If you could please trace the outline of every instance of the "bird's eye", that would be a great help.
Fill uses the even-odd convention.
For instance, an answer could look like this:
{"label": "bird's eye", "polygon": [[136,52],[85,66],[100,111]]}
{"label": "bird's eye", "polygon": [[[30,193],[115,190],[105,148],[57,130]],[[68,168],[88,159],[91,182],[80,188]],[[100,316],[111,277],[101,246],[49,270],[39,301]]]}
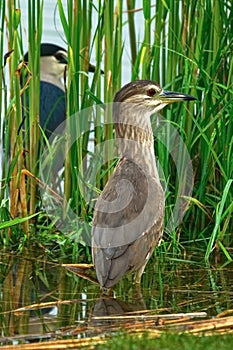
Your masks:
{"label": "bird's eye", "polygon": [[151,89],[147,90],[147,95],[150,97],[154,96],[157,92],[154,88],[149,88]]}
{"label": "bird's eye", "polygon": [[54,55],[57,60],[60,61],[63,59],[63,56],[59,51],[54,54]]}

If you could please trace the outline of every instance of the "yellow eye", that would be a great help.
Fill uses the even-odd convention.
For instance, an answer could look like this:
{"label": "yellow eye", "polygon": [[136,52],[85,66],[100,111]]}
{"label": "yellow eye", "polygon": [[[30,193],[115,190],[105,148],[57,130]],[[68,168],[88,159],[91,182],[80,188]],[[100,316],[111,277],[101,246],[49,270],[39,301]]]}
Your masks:
{"label": "yellow eye", "polygon": [[147,90],[147,95],[150,97],[154,96],[157,92],[154,88],[149,88],[151,89]]}

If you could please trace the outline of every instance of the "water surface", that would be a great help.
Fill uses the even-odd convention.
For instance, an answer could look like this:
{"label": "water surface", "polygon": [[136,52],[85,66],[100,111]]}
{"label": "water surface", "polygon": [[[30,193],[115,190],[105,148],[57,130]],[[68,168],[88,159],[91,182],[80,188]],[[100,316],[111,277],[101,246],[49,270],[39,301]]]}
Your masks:
{"label": "water surface", "polygon": [[18,258],[9,254],[1,254],[0,276],[1,288],[0,299],[1,335],[0,344],[17,344],[20,340],[25,343],[48,339],[58,339],[65,336],[78,337],[87,337],[101,335],[131,325],[135,328],[134,322],[148,319],[151,314],[151,323],[156,327],[156,315],[166,315],[180,313],[206,312],[206,318],[211,318],[233,308],[232,295],[232,286],[233,282],[231,268],[218,268],[214,266],[210,268],[204,268],[202,265],[169,261],[165,264],[160,264],[155,261],[150,261],[143,277],[141,291],[135,290],[131,276],[127,277],[119,283],[115,289],[113,297],[102,296],[97,285],[74,274],[58,263],[46,261],[41,258],[36,258],[28,256]]}

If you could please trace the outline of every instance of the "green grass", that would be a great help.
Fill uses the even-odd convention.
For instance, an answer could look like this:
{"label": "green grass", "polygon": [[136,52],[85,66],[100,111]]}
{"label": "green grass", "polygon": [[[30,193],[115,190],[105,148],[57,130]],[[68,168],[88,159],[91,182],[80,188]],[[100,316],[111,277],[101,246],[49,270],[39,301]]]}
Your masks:
{"label": "green grass", "polygon": [[[122,55],[126,50],[131,61],[129,68],[131,79],[152,79],[160,83],[164,88],[191,94],[198,98],[197,102],[169,106],[162,111],[163,118],[159,128],[155,130],[155,147],[166,184],[166,219],[164,236],[165,242],[160,253],[174,258],[190,246],[201,248],[207,262],[217,252],[223,252],[224,263],[232,261],[232,224],[233,122],[232,118],[233,108],[233,78],[232,39],[233,10],[228,1],[204,1],[173,2],[155,1],[155,7],[150,7],[147,1],[143,1],[141,33],[141,42],[138,38],[134,1],[127,3],[129,13],[125,13],[120,1],[100,1],[96,3],[81,1],[68,1],[68,10],[66,14],[62,1],[58,1],[58,11],[63,28],[63,36],[67,44],[68,55],[67,88],[67,135],[62,147],[69,152],[65,160],[64,181],[64,192],[60,193],[64,200],[58,210],[54,197],[50,195],[50,204],[55,207],[46,231],[48,243],[53,242],[53,234],[49,234],[61,217],[66,218],[74,212],[90,232],[93,210],[93,200],[97,197],[113,170],[112,147],[107,148],[105,156],[108,161],[103,164],[98,161],[101,144],[115,137],[110,113],[103,122],[101,109],[92,114],[90,121],[86,118],[69,118],[74,114],[101,102],[112,102],[115,93],[122,85]],[[0,61],[1,65],[0,80],[3,91],[0,101],[0,107],[5,107],[0,117],[4,120],[5,134],[4,143],[8,157],[4,157],[0,199],[0,216],[8,212],[9,229],[17,216],[22,217],[14,228],[13,237],[17,228],[26,238],[40,241],[39,235],[44,233],[45,225],[40,223],[45,214],[35,181],[21,173],[23,167],[41,179],[38,160],[40,156],[39,139],[45,137],[38,126],[39,96],[39,47],[42,33],[43,15],[43,1],[28,1],[28,39],[29,61],[28,70],[18,63],[23,59],[23,40],[19,1],[1,2],[0,13],[1,30],[0,35]],[[20,127],[22,119],[21,98],[29,97],[29,114],[25,125],[26,137],[24,138]],[[10,249],[11,231],[2,226],[0,233],[0,241]],[[92,75],[87,74],[90,57],[94,51],[96,59],[96,72]],[[7,41],[8,49],[13,51],[4,67],[3,41]],[[74,237],[79,234],[78,228],[71,226],[62,234]],[[176,204],[180,201],[181,207],[187,209],[182,220],[178,220],[180,211]],[[194,178],[182,188],[179,184],[192,173]],[[126,49],[123,34],[124,28],[130,40],[130,47]],[[47,144],[51,150],[48,159],[50,163],[57,146]],[[95,139],[94,157],[88,146],[90,139]],[[71,147],[70,140],[75,129],[79,136]],[[87,169],[86,156],[92,157],[94,166]],[[6,69],[10,71],[10,86],[5,86]],[[27,71],[26,82],[20,87],[20,75]],[[98,19],[96,28],[92,24],[92,15]],[[90,202],[87,195],[83,196],[83,190],[90,191]],[[72,259],[79,260],[76,247]],[[100,75],[100,67],[105,71],[104,76]],[[2,35],[4,27],[9,36]],[[87,248],[87,261],[91,257]],[[35,214],[39,219],[31,218]]]}
{"label": "green grass", "polygon": [[232,334],[224,335],[206,336],[196,336],[184,334],[171,334],[167,333],[162,335],[161,337],[150,339],[146,333],[139,338],[136,334],[132,336],[127,335],[115,336],[110,340],[106,343],[102,345],[97,345],[95,348],[99,350],[104,349],[119,350],[117,349],[128,350],[140,349],[151,350],[157,349],[164,350],[174,350],[178,349],[191,350],[204,350],[207,348],[211,349],[215,349],[216,347],[220,350],[232,350]]}

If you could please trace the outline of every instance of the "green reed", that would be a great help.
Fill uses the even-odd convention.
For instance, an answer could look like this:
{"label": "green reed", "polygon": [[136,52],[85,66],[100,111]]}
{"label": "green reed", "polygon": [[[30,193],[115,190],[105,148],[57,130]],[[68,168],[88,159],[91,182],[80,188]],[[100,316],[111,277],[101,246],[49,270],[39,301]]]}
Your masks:
{"label": "green reed", "polygon": [[[233,133],[232,74],[233,70],[232,45],[233,10],[228,1],[198,0],[182,1],[156,1],[154,6],[150,6],[150,2],[143,1],[141,31],[143,35],[140,43],[138,40],[135,1],[127,1],[127,15],[121,1],[100,0],[95,3],[78,0],[67,1],[67,14],[62,1],[58,0],[57,4],[67,46],[69,63],[66,76],[67,116],[66,153],[64,176],[64,202],[63,215],[65,216],[69,208],[76,212],[82,220],[88,223],[92,221],[92,202],[87,202],[83,195],[83,188],[87,188],[94,192],[96,198],[112,172],[114,163],[112,146],[103,151],[108,161],[100,166],[93,161],[93,169],[88,168],[87,156],[93,157],[93,152],[88,149],[90,140],[94,140],[94,153],[99,154],[103,142],[114,138],[114,130],[110,113],[106,113],[106,121],[102,119],[101,108],[96,114],[95,118],[85,118],[85,114],[75,119],[70,117],[102,101],[111,103],[115,93],[122,85],[122,54],[126,49],[124,45],[123,28],[127,28],[127,34],[130,39],[129,51],[131,59],[131,79],[151,79],[157,81],[166,89],[187,93],[197,97],[197,102],[170,105],[162,111],[161,129],[155,130],[155,147],[166,184],[166,223],[173,212],[177,199],[186,211],[184,218],[178,227],[164,232],[167,251],[174,255],[183,249],[183,242],[200,246],[206,251],[205,258],[209,259],[213,250],[223,252],[227,261],[232,259],[228,250],[232,245],[232,178],[233,166],[232,159]],[[15,5],[8,1],[8,15],[9,49],[15,49],[8,63],[10,71],[10,105],[16,108],[9,108],[5,114],[7,129],[5,141],[11,143],[12,161],[8,177],[15,179],[13,189],[16,194],[21,180],[19,173],[23,166],[22,149],[22,134],[18,130],[21,122],[20,77],[16,73],[22,56],[22,32]],[[38,177],[38,145],[40,134],[38,127],[39,114],[39,45],[41,40],[43,11],[43,1],[28,2],[29,21],[28,36],[30,80],[28,84],[29,102],[29,114],[26,143],[26,168]],[[188,177],[183,146],[178,136],[173,133],[175,128],[186,146],[193,171],[193,190],[183,195],[180,190],[180,182]],[[37,199],[34,180],[29,180],[25,183],[27,204],[24,208],[23,217],[36,212]],[[96,69],[93,75],[88,73],[88,62],[94,53]],[[70,145],[71,135],[74,131],[80,136]],[[2,41],[6,39],[1,35],[0,56],[3,63]],[[3,27],[5,9],[3,5],[0,18]],[[97,26],[93,26],[93,15],[97,18]],[[85,176],[87,167],[90,181]],[[104,74],[99,71],[102,67]]]}
{"label": "green reed", "polygon": [[[225,245],[229,247],[232,243],[230,236],[232,220],[232,188],[231,184],[232,172],[232,163],[230,159],[232,155],[232,121],[230,117],[232,109],[232,78],[229,74],[232,64],[231,52],[232,46],[232,38],[230,34],[230,29],[232,25],[232,10],[228,7],[227,2],[197,1],[190,1],[182,4],[177,2],[171,2],[168,10],[162,3],[156,2],[156,15],[154,23],[154,42],[152,62],[153,72],[158,80],[170,89],[192,94],[198,97],[199,103],[180,106],[170,106],[162,112],[163,116],[172,123],[176,125],[188,148],[193,163],[194,177],[194,189],[192,198],[198,201],[200,205],[195,205],[195,200],[188,210],[182,225],[183,229],[181,239],[185,238],[190,240],[201,239],[206,240],[210,239],[206,253],[206,258],[209,258],[211,250],[216,243],[226,253]],[[176,193],[179,179],[170,175],[174,172],[171,159],[164,157],[164,148],[158,145],[159,159],[164,159],[162,167],[166,177],[169,181],[168,188],[170,188],[167,206],[172,203],[174,194]],[[219,215],[219,206],[224,211],[225,215]],[[182,22],[178,19],[182,10]],[[217,227],[218,235],[216,235],[216,225],[218,221]],[[165,42],[167,29],[168,34]]]}
{"label": "green reed", "polygon": [[[29,141],[28,166],[28,170],[37,176],[39,166],[38,162],[39,134],[39,113],[40,107],[39,103],[40,93],[38,93],[40,90],[40,45],[42,33],[43,9],[43,0],[39,0],[35,1],[28,1],[28,51],[29,57],[28,68],[31,74],[31,80],[29,86],[29,105],[29,130],[28,128],[29,136]],[[35,182],[30,180],[30,206],[29,210],[31,214],[36,210],[36,186]]]}
{"label": "green reed", "polygon": [[[0,103],[0,109],[1,111],[4,104],[3,103],[3,95],[2,90],[4,87],[3,75],[4,63],[4,57],[3,40],[4,34],[5,20],[4,22],[5,16],[5,2],[2,2],[1,6],[0,7],[0,48],[0,82],[1,86]],[[0,123],[0,135],[2,135],[2,126]],[[1,140],[1,136],[0,138]]]}

